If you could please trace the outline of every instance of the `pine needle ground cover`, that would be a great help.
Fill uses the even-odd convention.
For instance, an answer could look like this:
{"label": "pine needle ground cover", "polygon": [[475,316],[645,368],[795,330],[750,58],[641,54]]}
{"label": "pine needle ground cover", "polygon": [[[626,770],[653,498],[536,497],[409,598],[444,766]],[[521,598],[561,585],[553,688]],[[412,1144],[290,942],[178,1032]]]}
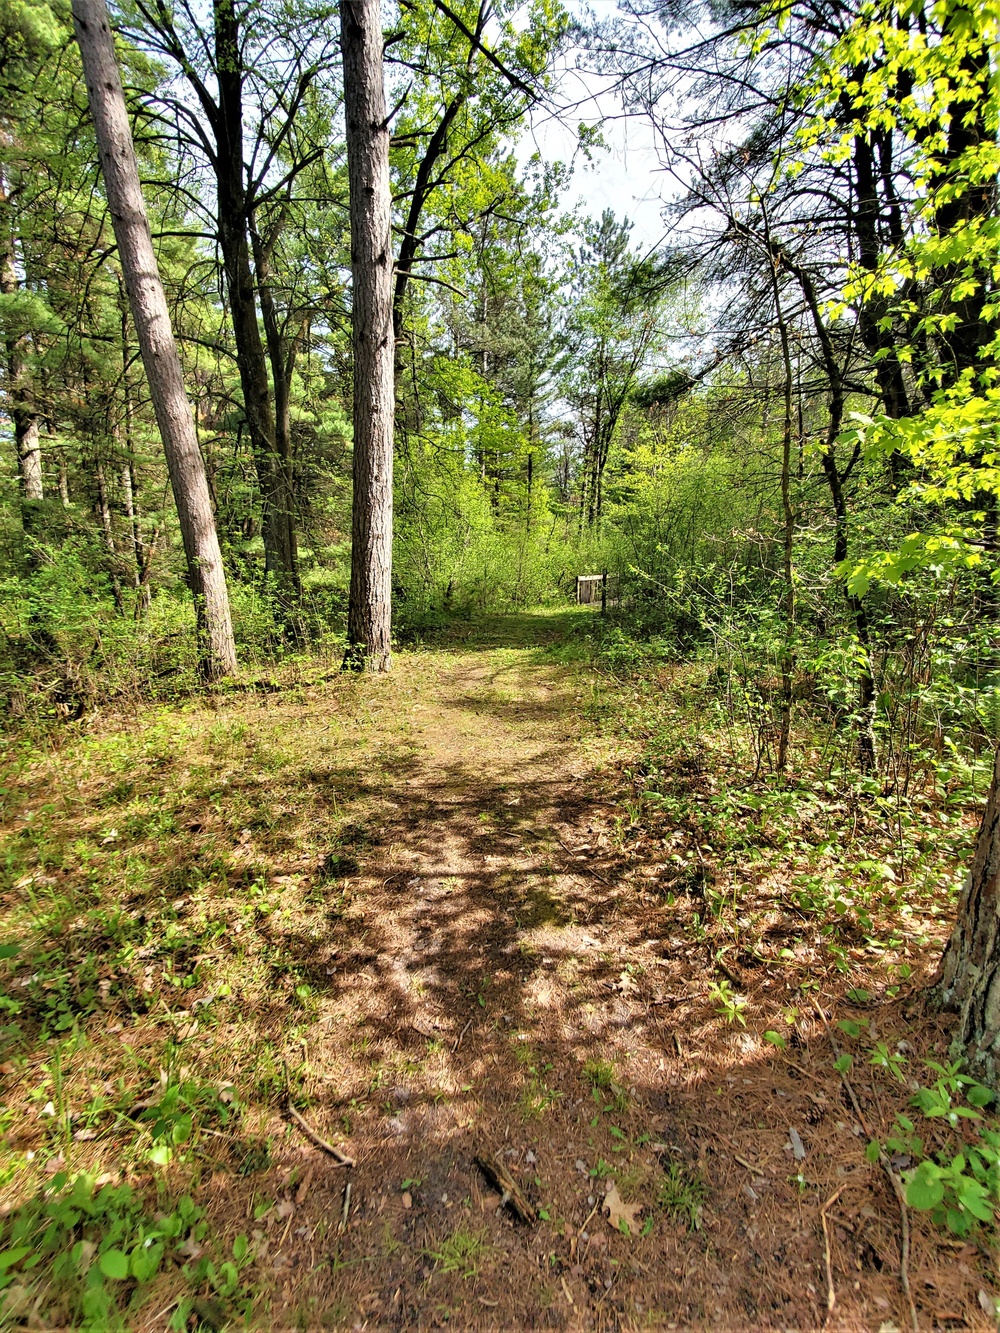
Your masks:
{"label": "pine needle ground cover", "polygon": [[250,687],[122,716],[92,715],[52,740],[9,752],[3,782],[0,1322],[7,1326],[105,1328],[906,1328],[969,1328],[994,1326],[992,1107],[948,1060],[948,1031],[921,998],[948,931],[975,824],[975,793],[925,784],[900,803],[838,785],[810,736],[800,735],[786,782],[756,778],[738,734],[713,724],[704,672],[687,666],[613,677],[596,665],[580,627],[585,611],[491,621],[402,654],[388,679],[344,677],[328,662],[295,666]]}

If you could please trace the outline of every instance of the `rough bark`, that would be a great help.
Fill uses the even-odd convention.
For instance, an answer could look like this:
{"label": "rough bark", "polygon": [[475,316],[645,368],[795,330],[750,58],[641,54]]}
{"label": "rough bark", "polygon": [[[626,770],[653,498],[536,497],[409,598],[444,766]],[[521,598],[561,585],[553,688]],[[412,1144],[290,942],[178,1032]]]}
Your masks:
{"label": "rough bark", "polygon": [[183,381],[182,370],[157,265],[139,179],[137,163],[104,0],[73,0],[72,10],[98,146],[100,164],[131,310],[158,424],[179,519],[187,563],[188,580],[196,607],[201,671],[214,679],[236,671],[237,665],[227,587],[206,474]]}
{"label": "rough bark", "polygon": [[340,0],[348,161],[353,287],[352,326],[354,360],[352,562],[345,666],[383,672],[391,667],[391,580],[393,491],[394,357],[389,134],[385,102],[381,13],[378,0]]}
{"label": "rough bark", "polygon": [[[910,409],[908,392],[892,329],[886,320],[889,308],[886,297],[874,296],[862,303],[858,314],[860,335],[872,359],[873,367],[886,415],[896,419],[908,416]],[[871,274],[875,274],[883,257],[879,226],[882,207],[878,195],[874,149],[869,137],[855,137],[852,159],[857,200],[852,219],[858,246],[858,263]]]}
{"label": "rough bark", "polygon": [[1000,753],[998,749],[984,815],[979,830],[970,875],[959,901],[956,925],[942,959],[938,996],[943,1008],[959,1014],[955,1041],[965,1054],[972,1072],[996,1088],[1000,1087],[1000,867]]}
{"label": "rough bark", "polygon": [[213,125],[217,149],[213,165],[216,176],[219,243],[222,256],[246,420],[262,497],[262,528],[266,570],[294,633],[299,623],[292,610],[301,595],[294,499],[290,461],[278,446],[265,348],[261,335],[251,257],[250,227],[252,202],[247,195],[244,158],[243,55],[239,23],[232,0],[214,0],[213,13],[218,99]]}

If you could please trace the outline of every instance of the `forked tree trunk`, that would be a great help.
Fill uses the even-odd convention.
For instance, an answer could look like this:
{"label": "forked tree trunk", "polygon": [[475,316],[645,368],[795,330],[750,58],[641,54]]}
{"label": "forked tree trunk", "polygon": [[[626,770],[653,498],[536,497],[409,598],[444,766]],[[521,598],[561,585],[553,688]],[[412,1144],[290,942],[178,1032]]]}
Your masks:
{"label": "forked tree trunk", "polygon": [[960,897],[956,924],[942,960],[938,994],[942,1007],[959,1015],[955,1041],[964,1051],[972,1072],[996,1088],[1000,1087],[1000,753],[998,749],[968,884]]}
{"label": "forked tree trunk", "polygon": [[389,138],[384,90],[383,41],[380,0],[340,0],[350,204],[353,287],[352,318],[354,361],[352,563],[345,667],[383,672],[390,669],[391,579],[393,505],[394,356]]}
{"label": "forked tree trunk", "polygon": [[104,0],[73,0],[72,9],[98,145],[99,157],[121,265],[171,481],[187,560],[188,581],[195,601],[201,669],[209,679],[236,672],[237,665],[228,592],[206,474],[183,381],[181,366],[157,265],[139,179],[137,163]]}

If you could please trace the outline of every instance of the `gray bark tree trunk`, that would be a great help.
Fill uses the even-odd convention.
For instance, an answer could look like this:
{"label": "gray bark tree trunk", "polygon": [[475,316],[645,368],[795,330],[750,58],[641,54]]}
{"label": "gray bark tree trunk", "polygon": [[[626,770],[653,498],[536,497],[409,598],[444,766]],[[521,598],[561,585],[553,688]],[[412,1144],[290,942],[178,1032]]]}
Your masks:
{"label": "gray bark tree trunk", "polygon": [[237,664],[228,591],[206,474],[183,381],[182,370],[157,265],[139,179],[137,163],[104,0],[73,0],[72,9],[98,145],[100,163],[130,305],[164,450],[179,519],[187,563],[188,579],[196,607],[201,671],[211,680],[237,671]]}
{"label": "gray bark tree trunk", "polygon": [[937,992],[942,1008],[958,1013],[956,1043],[965,1053],[971,1072],[995,1088],[1000,1088],[1000,749],[995,758],[993,775],[977,840],[969,880],[960,897],[956,924],[942,960]]}
{"label": "gray bark tree trunk", "polygon": [[[14,335],[7,339],[7,391],[10,415],[14,426],[15,442],[23,499],[30,503],[40,502],[44,499],[39,423],[33,400],[25,351],[25,338]],[[0,178],[0,294],[9,295],[16,293],[19,285],[16,268],[14,231],[9,215],[11,210],[4,183]]]}
{"label": "gray bark tree trunk", "polygon": [[340,0],[349,183],[353,286],[352,323],[354,356],[352,562],[345,667],[382,672],[391,668],[391,570],[393,521],[394,354],[389,133],[385,101],[383,59],[384,44],[379,0]]}

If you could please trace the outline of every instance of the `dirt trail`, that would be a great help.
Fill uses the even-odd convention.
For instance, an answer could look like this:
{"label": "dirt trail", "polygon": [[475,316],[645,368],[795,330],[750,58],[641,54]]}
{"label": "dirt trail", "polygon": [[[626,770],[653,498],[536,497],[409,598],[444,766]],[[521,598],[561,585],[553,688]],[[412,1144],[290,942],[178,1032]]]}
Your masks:
{"label": "dirt trail", "polygon": [[[163,1182],[175,1194],[193,1191],[222,1250],[248,1233],[251,1259],[241,1276],[262,1328],[373,1329],[905,1328],[910,1317],[899,1287],[899,1209],[846,1105],[826,1037],[810,1013],[809,972],[743,949],[738,965],[751,1000],[746,1028],[724,1014],[704,884],[666,891],[667,839],[629,843],[630,815],[614,716],[624,699],[569,652],[576,614],[510,617],[469,639],[400,654],[390,678],[352,678],[308,664],[254,695],[224,697],[106,727],[28,766],[12,786],[3,834],[13,857],[7,921],[24,941],[16,982],[26,1027],[20,1064],[5,1066],[23,1174],[7,1184],[5,1208],[20,1207],[66,1150],[69,1169],[121,1173],[154,1196],[148,1138],[132,1106],[150,1106],[166,1077],[207,1090],[233,1085],[240,1112],[234,1121],[212,1121],[213,1093],[192,1092],[204,1130]],[[974,1326],[983,1258],[975,1244],[941,1253],[927,1227],[914,1226],[909,1280],[935,1325]],[[57,999],[88,1039],[65,1057],[64,1096],[95,1127],[67,1145],[36,1114],[36,1088],[49,1066]],[[498,1159],[537,1220],[519,1222],[475,1158]],[[314,1130],[357,1160],[347,1171],[311,1143],[285,1109],[288,1094]],[[795,1048],[780,1055],[761,1034],[792,1011]],[[182,1276],[176,1266],[142,1311],[169,1310]],[[767,908],[768,929],[795,945],[803,922]],[[874,1124],[883,1112],[877,1089],[868,1105]],[[163,1329],[142,1314],[134,1328]]]}
{"label": "dirt trail", "polygon": [[[368,1328],[819,1328],[827,1317],[822,1231],[814,1202],[852,1181],[836,1152],[811,1161],[808,1201],[788,1141],[790,1125],[809,1140],[822,1120],[854,1159],[861,1151],[838,1112],[836,1076],[804,1077],[750,1032],[724,1024],[708,994],[707,952],[677,931],[640,868],[624,871],[615,834],[625,816],[615,805],[610,733],[587,718],[592,684],[586,673],[547,661],[543,642],[565,630],[528,619],[506,631],[535,644],[402,655],[393,679],[366,683],[366,733],[357,736],[369,771],[367,814],[342,914],[331,935],[337,963],[307,1046],[303,1082],[316,1122],[356,1154],[349,1226],[316,1249],[316,1220],[339,1214],[343,1176],[312,1153],[315,1178],[302,1227],[285,1239],[275,1258],[287,1314]],[[894,1272],[878,1258],[840,1293],[835,1327],[856,1328],[906,1314]],[[476,1154],[499,1157],[540,1217],[534,1227],[519,1223],[474,1162]],[[891,1252],[894,1244],[891,1200],[884,1216],[859,1232],[859,1252]],[[606,1217],[604,1199],[611,1188],[627,1208]],[[391,718],[396,742],[372,746]]]}

